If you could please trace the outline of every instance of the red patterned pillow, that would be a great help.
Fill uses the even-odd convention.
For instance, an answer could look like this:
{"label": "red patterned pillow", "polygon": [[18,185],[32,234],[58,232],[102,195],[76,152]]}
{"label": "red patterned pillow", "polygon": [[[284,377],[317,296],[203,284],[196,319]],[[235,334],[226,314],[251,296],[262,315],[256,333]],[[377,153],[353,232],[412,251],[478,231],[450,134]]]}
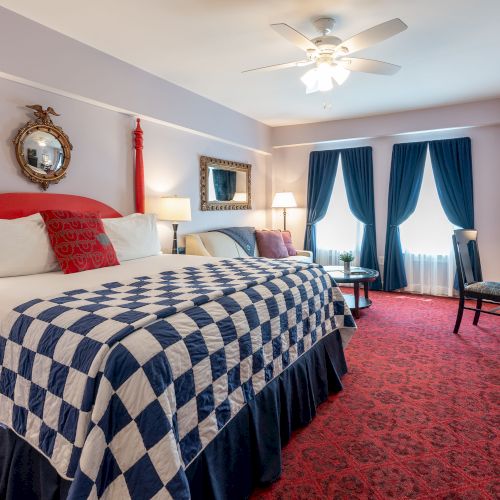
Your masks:
{"label": "red patterned pillow", "polygon": [[290,231],[282,231],[281,233],[283,240],[288,252],[288,256],[296,256],[297,252],[293,244],[291,235]]}
{"label": "red patterned pillow", "polygon": [[280,231],[266,230],[257,230],[255,233],[258,250],[261,257],[274,258],[274,259],[285,258],[289,256]]}
{"label": "red patterned pillow", "polygon": [[47,210],[41,212],[47,229],[52,247],[63,272],[67,274],[105,267],[119,265],[119,262],[112,244],[105,232],[102,221],[96,213],[83,213],[68,211]]}

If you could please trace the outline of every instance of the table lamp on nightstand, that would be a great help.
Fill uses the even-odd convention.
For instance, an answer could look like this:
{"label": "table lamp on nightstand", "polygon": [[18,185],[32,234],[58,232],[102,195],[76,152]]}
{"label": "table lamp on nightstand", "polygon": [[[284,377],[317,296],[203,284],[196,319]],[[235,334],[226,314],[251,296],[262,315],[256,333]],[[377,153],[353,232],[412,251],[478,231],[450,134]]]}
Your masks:
{"label": "table lamp on nightstand", "polygon": [[283,230],[286,231],[286,208],[293,208],[298,207],[294,196],[292,192],[277,192],[274,197],[272,204],[272,208],[283,208],[284,226]]}
{"label": "table lamp on nightstand", "polygon": [[191,221],[191,211],[190,198],[173,196],[171,197],[162,197],[160,206],[159,219],[162,220],[171,221],[173,228],[173,236],[172,253],[176,255],[178,250],[177,241],[177,230],[179,222]]}

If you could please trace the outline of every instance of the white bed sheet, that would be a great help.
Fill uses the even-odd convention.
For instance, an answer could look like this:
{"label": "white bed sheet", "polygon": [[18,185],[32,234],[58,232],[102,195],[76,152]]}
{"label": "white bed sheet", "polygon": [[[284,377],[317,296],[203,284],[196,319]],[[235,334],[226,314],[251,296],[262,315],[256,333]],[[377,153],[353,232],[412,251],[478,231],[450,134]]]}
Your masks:
{"label": "white bed sheet", "polygon": [[201,265],[208,262],[217,262],[220,258],[200,256],[163,254],[124,262],[121,265],[65,275],[61,271],[27,276],[0,278],[0,320],[16,306],[35,298],[44,298],[53,296],[63,292],[81,288],[88,289],[97,287],[102,284],[115,281],[122,282],[141,276],[157,274],[161,272],[189,266]]}

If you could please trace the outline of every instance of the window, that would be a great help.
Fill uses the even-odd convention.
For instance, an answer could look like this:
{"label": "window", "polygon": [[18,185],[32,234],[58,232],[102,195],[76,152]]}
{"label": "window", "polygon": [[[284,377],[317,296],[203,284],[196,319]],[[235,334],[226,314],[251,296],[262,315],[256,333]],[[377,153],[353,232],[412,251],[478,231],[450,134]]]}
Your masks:
{"label": "window", "polygon": [[437,295],[453,295],[454,261],[452,242],[453,226],[446,216],[440,202],[435,183],[429,152],[427,153],[422,185],[417,205],[415,211],[400,227],[401,244],[403,248],[405,267],[408,283],[407,291]]}
{"label": "window", "polygon": [[438,195],[432,170],[429,152],[427,152],[427,156],[421,190],[415,212],[400,226],[401,241],[403,246],[403,251],[414,254],[431,255],[448,255],[451,248],[451,236],[453,227],[446,216],[440,202]]}
{"label": "window", "polygon": [[355,256],[355,265],[359,265],[359,258],[364,226],[352,213],[349,207],[342,169],[341,158],[339,158],[339,162],[330,203],[325,216],[316,226],[317,246],[317,262],[324,265],[336,265],[341,264],[337,256],[343,251],[352,251]]}

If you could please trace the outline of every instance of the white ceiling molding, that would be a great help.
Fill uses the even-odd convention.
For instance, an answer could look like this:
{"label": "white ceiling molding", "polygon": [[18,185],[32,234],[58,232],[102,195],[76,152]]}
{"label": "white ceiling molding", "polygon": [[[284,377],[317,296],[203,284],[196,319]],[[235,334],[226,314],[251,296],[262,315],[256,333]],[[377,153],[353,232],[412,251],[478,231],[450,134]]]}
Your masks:
{"label": "white ceiling molding", "polygon": [[159,123],[213,138],[254,151],[269,152],[269,128],[264,124],[156,76],[8,10],[0,6],[0,72],[41,88],[52,89],[52,91],[107,106],[111,109],[125,110]]}
{"label": "white ceiling molding", "polygon": [[142,121],[146,121],[205,138],[229,145],[234,146],[266,156],[270,156],[271,153],[253,148],[248,146],[227,140],[221,137],[214,136],[201,131],[185,127],[169,122],[135,112],[133,110],[121,108],[102,102],[58,89],[6,73],[0,72],[0,78],[31,87],[71,99],[73,99],[97,107],[129,116],[134,119],[139,117]]}
{"label": "white ceiling molding", "polygon": [[500,98],[489,100],[425,109],[415,110],[367,117],[280,127],[271,128],[271,140],[274,149],[350,140],[364,140],[383,137],[423,133],[438,130],[447,131],[457,129],[474,128],[500,124]]}

